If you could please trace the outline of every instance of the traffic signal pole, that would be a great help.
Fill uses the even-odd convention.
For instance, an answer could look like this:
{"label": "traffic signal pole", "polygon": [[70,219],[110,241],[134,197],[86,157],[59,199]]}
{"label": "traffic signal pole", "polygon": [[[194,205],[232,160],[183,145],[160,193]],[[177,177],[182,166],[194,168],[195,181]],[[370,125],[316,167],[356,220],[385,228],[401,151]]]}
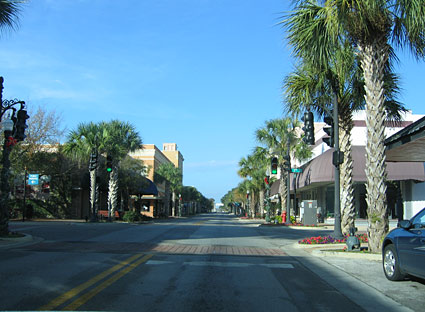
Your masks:
{"label": "traffic signal pole", "polygon": [[337,160],[334,159],[333,162],[335,167],[334,172],[334,178],[335,182],[334,189],[334,210],[335,214],[334,223],[334,239],[342,239],[343,237],[341,229],[341,221],[340,198],[340,163],[339,138],[339,128],[338,107],[338,103],[335,94],[334,96],[333,114],[334,126],[334,151],[333,158],[337,157]]}

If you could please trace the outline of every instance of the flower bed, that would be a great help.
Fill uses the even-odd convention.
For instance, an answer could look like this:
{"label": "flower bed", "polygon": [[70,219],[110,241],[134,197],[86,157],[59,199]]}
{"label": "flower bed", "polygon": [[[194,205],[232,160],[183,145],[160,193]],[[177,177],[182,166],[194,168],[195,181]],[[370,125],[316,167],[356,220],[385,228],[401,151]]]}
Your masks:
{"label": "flower bed", "polygon": [[[297,242],[300,244],[330,244],[345,243],[348,236],[347,235],[342,239],[336,239],[331,236],[321,236],[306,238]],[[367,234],[358,234],[360,235],[356,235],[361,243],[367,243],[368,239]]]}

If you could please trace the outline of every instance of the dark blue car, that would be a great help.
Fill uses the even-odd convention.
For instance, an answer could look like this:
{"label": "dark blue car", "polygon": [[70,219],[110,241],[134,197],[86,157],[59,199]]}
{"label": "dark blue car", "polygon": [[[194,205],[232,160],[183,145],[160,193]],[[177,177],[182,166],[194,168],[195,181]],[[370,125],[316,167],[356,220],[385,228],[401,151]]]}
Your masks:
{"label": "dark blue car", "polygon": [[400,221],[398,228],[392,230],[384,239],[382,248],[383,262],[383,268],[387,279],[394,281],[405,279],[407,275],[410,275],[425,279],[425,207],[411,219]]}

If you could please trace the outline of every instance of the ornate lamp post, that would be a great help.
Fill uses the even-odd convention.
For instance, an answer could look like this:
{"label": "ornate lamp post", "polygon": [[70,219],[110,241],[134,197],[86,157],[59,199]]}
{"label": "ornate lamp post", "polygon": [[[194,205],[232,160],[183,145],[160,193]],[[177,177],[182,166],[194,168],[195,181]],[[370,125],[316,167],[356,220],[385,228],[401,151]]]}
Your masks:
{"label": "ornate lamp post", "polygon": [[[0,115],[0,121],[2,121],[2,131],[4,134],[4,139],[2,155],[2,168],[0,174],[0,235],[8,235],[9,208],[8,204],[10,189],[9,181],[10,167],[10,161],[9,157],[13,146],[19,141],[24,140],[25,136],[26,121],[29,117],[25,109],[25,102],[16,100],[3,100],[2,95],[4,78],[0,76],[0,102],[1,106]],[[10,110],[13,112],[7,118],[3,120],[5,113]],[[14,106],[20,104],[20,109],[16,113],[16,109]]]}

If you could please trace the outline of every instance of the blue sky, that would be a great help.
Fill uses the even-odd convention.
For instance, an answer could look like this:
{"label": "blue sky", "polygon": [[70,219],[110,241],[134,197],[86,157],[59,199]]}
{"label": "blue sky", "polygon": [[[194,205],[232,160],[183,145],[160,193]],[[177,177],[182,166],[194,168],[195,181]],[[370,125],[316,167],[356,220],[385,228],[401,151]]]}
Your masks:
{"label": "blue sky", "polygon": [[[20,98],[33,107],[42,106],[63,115],[63,128],[73,129],[81,122],[119,120],[127,121],[136,126],[144,142],[162,147],[162,143],[176,143],[184,158],[184,184],[194,186],[205,196],[219,201],[224,194],[239,183],[240,179],[237,175],[237,164],[241,157],[248,155],[256,145],[254,133],[266,120],[282,117],[283,111],[281,86],[284,78],[293,68],[293,59],[284,39],[284,31],[277,24],[284,12],[288,11],[290,1],[280,0],[119,0],[31,0],[23,7],[18,30],[0,33],[0,73],[5,79],[4,98]],[[413,113],[425,114],[425,86],[421,75],[425,72],[425,62],[418,63],[406,53],[400,55],[401,62],[398,67],[403,90],[401,99]]]}

